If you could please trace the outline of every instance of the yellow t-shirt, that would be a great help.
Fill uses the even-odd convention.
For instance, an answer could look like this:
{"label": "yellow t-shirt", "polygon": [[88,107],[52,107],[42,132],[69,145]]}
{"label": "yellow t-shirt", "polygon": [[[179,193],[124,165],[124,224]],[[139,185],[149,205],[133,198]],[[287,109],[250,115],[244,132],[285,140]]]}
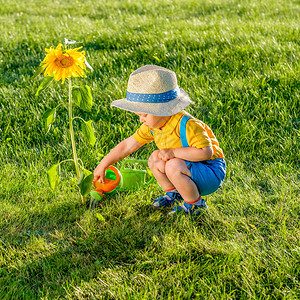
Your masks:
{"label": "yellow t-shirt", "polygon": [[[133,136],[137,142],[142,144],[149,143],[152,141],[154,141],[159,149],[168,148],[177,148],[182,147],[180,136],[180,121],[183,115],[187,115],[191,118],[187,121],[186,128],[186,133],[187,141],[190,147],[194,147],[200,149],[209,146],[213,147],[213,155],[210,159],[224,158],[224,155],[215,136],[210,128],[203,122],[193,117],[185,111],[183,111],[171,116],[171,117],[166,124],[162,129],[151,128],[143,124],[136,131]],[[152,136],[151,130],[154,134]]]}

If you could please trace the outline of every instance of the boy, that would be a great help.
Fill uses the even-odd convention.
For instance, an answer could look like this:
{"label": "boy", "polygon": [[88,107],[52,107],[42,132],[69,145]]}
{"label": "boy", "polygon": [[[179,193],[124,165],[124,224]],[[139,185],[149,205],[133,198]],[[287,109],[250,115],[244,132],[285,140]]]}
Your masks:
{"label": "boy", "polygon": [[138,69],[131,74],[128,82],[126,99],[116,100],[110,105],[133,112],[138,115],[142,124],[134,134],[121,142],[106,155],[94,171],[94,180],[104,180],[106,168],[134,152],[145,144],[154,140],[159,150],[154,151],[149,158],[148,164],[153,174],[166,193],[165,195],[154,200],[152,207],[158,208],[172,205],[180,200],[184,200],[183,205],[174,207],[170,214],[183,210],[191,214],[201,208],[206,208],[206,202],[200,197],[215,192],[221,185],[225,177],[226,166],[222,149],[220,148],[217,140],[212,131],[207,125],[188,114],[184,109],[192,103],[188,95],[178,87],[175,73],[167,69],[153,65],[147,65]]}

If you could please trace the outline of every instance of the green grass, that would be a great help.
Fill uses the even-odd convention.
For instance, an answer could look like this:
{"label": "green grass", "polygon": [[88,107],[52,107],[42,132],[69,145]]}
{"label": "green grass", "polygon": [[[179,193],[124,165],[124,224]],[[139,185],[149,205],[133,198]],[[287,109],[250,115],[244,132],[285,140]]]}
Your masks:
{"label": "green grass", "polygon": [[[0,4],[0,164],[0,299],[277,299],[300,299],[300,291],[299,112],[299,49],[299,0],[243,0],[129,1],[30,1],[8,0]],[[43,128],[41,119],[44,111],[66,101],[66,87],[56,84],[38,97],[33,96],[39,83],[29,80],[45,54],[44,48],[57,45],[64,37],[83,41],[89,62],[96,70],[83,81],[92,87],[95,105],[89,114],[75,109],[75,114],[94,121],[97,142],[94,148],[88,147],[77,134],[78,155],[88,169],[93,170],[101,157],[120,141],[132,134],[139,124],[136,116],[110,107],[111,101],[125,96],[128,77],[133,70],[145,64],[158,64],[177,72],[179,85],[187,91],[195,103],[188,111],[212,127],[226,155],[227,177],[222,188],[206,198],[210,209],[198,218],[179,216],[169,218],[166,211],[153,211],[149,205],[162,191],[156,182],[144,190],[107,196],[93,213],[81,205],[72,164],[63,164],[61,184],[54,193],[47,185],[46,171],[51,165],[72,156],[67,126],[67,113],[63,105],[59,107],[55,124],[47,134]],[[155,148],[149,144],[132,156],[146,159]],[[76,122],[74,130],[81,129]],[[99,212],[105,220],[97,218]]]}

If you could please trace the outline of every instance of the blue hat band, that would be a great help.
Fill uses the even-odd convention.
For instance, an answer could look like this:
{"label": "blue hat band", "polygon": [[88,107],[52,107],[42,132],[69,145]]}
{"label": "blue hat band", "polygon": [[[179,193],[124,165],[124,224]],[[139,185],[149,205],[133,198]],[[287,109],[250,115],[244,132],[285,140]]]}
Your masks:
{"label": "blue hat band", "polygon": [[180,93],[180,90],[178,86],[173,89],[169,91],[163,93],[155,94],[132,93],[127,91],[126,96],[126,97],[128,101],[144,103],[164,103],[174,99],[178,97]]}

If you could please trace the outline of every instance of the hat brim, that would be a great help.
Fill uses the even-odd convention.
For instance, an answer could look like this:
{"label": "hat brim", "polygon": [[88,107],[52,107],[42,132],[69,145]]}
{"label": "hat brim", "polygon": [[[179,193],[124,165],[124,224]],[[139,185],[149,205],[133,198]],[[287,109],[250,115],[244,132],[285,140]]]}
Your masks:
{"label": "hat brim", "polygon": [[188,106],[193,103],[190,99],[187,93],[182,89],[180,89],[180,93],[178,97],[167,102],[161,103],[148,103],[128,101],[125,97],[125,99],[116,100],[111,103],[111,107],[115,107],[132,112],[139,113],[143,113],[150,114],[158,116],[170,116],[175,114],[183,110]]}

